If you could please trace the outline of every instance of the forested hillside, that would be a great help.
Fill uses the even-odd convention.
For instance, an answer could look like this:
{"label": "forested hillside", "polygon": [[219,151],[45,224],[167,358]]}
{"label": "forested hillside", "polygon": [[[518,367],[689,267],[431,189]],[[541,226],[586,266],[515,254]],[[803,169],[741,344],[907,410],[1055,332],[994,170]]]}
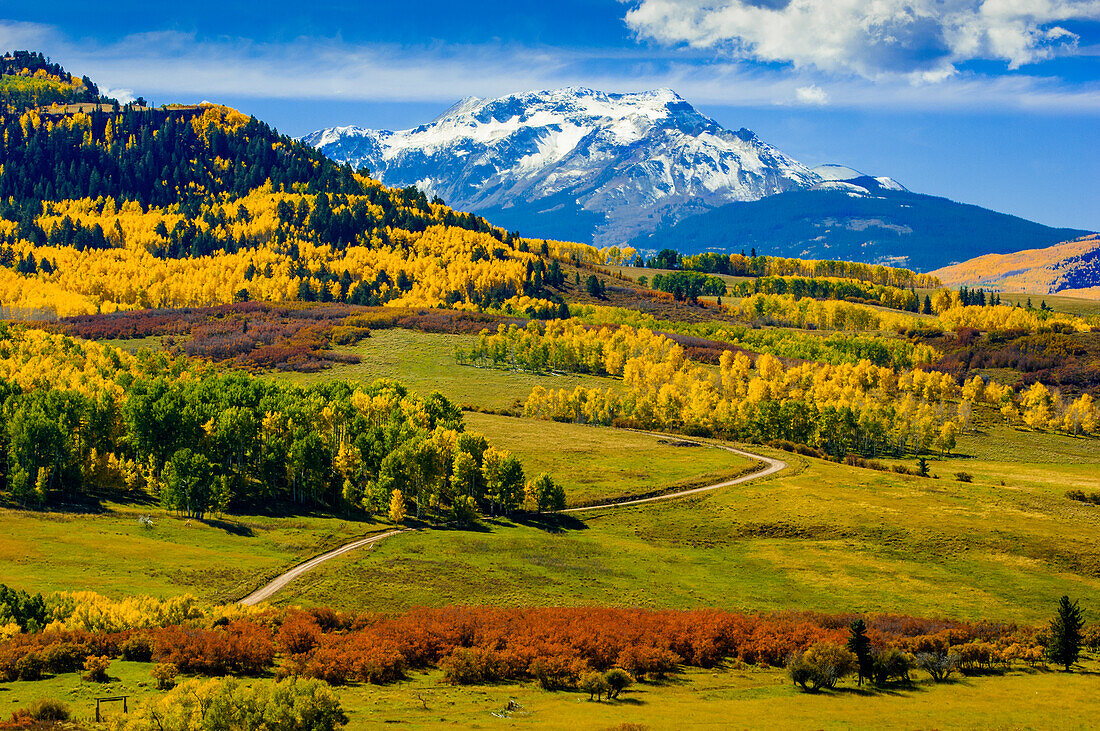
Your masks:
{"label": "forested hillside", "polygon": [[[212,105],[150,109],[133,105],[84,108],[34,106],[35,97],[13,96],[0,120],[4,133],[0,182],[0,300],[10,316],[39,318],[137,308],[219,304],[243,300],[302,300],[492,307],[524,295],[541,294],[535,275],[546,272],[532,245],[476,216],[456,212],[412,189],[389,189],[231,109]],[[35,78],[26,67],[10,79]]]}
{"label": "forested hillside", "polygon": [[1100,235],[1093,235],[1041,249],[1031,249],[1010,254],[989,254],[935,271],[948,286],[983,287],[1000,291],[1039,294],[1061,293],[1072,296],[1100,299]]}
{"label": "forested hillside", "polygon": [[671,246],[686,252],[732,252],[753,246],[768,254],[787,257],[834,258],[867,262],[886,262],[926,271],[990,252],[1005,253],[1046,246],[1088,233],[1076,229],[1052,228],[1012,216],[938,197],[902,191],[879,190],[873,195],[858,195],[842,190],[791,191],[750,202],[734,202],[632,240],[631,245],[645,249],[658,249]]}

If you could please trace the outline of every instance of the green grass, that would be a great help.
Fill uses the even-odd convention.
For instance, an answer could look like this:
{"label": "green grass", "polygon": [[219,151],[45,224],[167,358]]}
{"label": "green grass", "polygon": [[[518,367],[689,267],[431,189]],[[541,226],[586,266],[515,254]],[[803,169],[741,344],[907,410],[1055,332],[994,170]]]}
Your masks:
{"label": "green grass", "polygon": [[472,412],[465,415],[468,428],[483,433],[496,447],[506,449],[520,458],[528,475],[548,472],[565,487],[569,505],[590,504],[597,501],[719,482],[752,467],[750,461],[727,451],[705,446],[685,446],[674,441],[634,432],[573,424],[531,420]]}
{"label": "green grass", "polygon": [[[457,687],[444,683],[439,672],[413,673],[407,680],[384,686],[357,684],[335,689],[349,718],[348,730],[378,728],[393,724],[415,729],[440,727],[479,728],[610,729],[629,722],[653,729],[691,728],[714,729],[761,727],[761,718],[773,729],[870,729],[896,727],[955,729],[1089,729],[1100,710],[1100,676],[1097,662],[1089,660],[1079,672],[1068,674],[1046,670],[1015,669],[999,676],[955,677],[951,682],[935,685],[917,671],[913,685],[879,690],[857,690],[849,678],[834,690],[815,694],[800,693],[779,669],[732,667],[713,670],[691,669],[664,682],[639,682],[624,691],[618,700],[597,702],[578,691],[546,692],[529,682]],[[13,682],[0,686],[0,713],[5,717],[38,699],[53,698],[66,702],[76,722],[92,723],[96,697],[129,695],[130,711],[161,696],[148,675],[152,665],[115,660],[109,671],[112,681],[106,684],[83,683],[75,672],[34,682]],[[121,703],[102,707],[107,720],[121,716]],[[244,683],[268,683],[267,678]]]}
{"label": "green grass", "polygon": [[1084,317],[1100,315],[1100,300],[1051,294],[1003,293],[1001,295],[1002,304],[1011,305],[1018,303],[1022,306],[1026,306],[1027,300],[1031,299],[1033,307],[1038,308],[1043,301],[1054,311]]}
{"label": "green grass", "polygon": [[1091,613],[1100,605],[1100,548],[1095,507],[1066,500],[1046,487],[973,484],[908,477],[787,456],[794,467],[783,475],[683,500],[587,513],[553,531],[546,526],[487,521],[479,531],[423,531],[390,538],[372,551],[335,560],[291,586],[281,600],[383,610],[424,604],[563,605],[601,604],[654,607],[723,607],[733,609],[809,609],[829,612],[864,611],[1040,622],[1050,614],[1055,598],[1064,593],[1080,598]]}
{"label": "green grass", "polygon": [[[187,521],[154,509],[109,505],[104,513],[70,514],[6,510],[0,511],[4,527],[0,540],[0,583],[34,592],[91,590],[113,597],[142,594],[163,597],[187,592],[212,602],[236,601],[287,568],[326,549],[387,528],[385,524],[348,521],[327,517],[237,517],[219,521]],[[152,528],[141,527],[136,518],[147,513],[155,522]]]}
{"label": "green grass", "polygon": [[611,379],[571,375],[542,375],[457,365],[454,355],[456,347],[470,349],[477,337],[472,335],[429,334],[396,328],[374,332],[371,337],[350,348],[342,348],[339,352],[353,353],[362,357],[362,363],[353,365],[338,365],[321,373],[309,374],[288,372],[269,375],[282,381],[304,385],[320,381],[339,380],[369,382],[379,378],[394,378],[422,396],[437,390],[455,403],[497,410],[522,408],[522,404],[536,385],[552,388],[565,388],[571,390],[578,386],[606,388],[618,386],[618,382]]}
{"label": "green grass", "polygon": [[[1100,492],[1100,440],[1006,425],[1000,414],[989,408],[981,408],[975,426],[959,438],[957,446],[950,456],[929,456],[930,471],[943,479],[953,480],[958,472],[969,473],[976,483],[1032,490],[1048,496],[1062,497],[1067,490],[1076,489]],[[910,467],[916,467],[916,459],[910,458],[901,462]],[[886,459],[886,463],[898,463],[893,459]]]}
{"label": "green grass", "polygon": [[[228,601],[240,598],[290,566],[327,549],[388,527],[385,523],[349,521],[326,516],[238,516],[219,521],[188,521],[164,512],[161,508],[110,504],[102,513],[51,513],[11,510],[0,511],[5,528],[0,540],[0,582],[32,591],[92,590],[111,596],[146,594],[163,596],[186,592],[214,601]],[[465,416],[472,429],[485,433],[496,445],[517,453],[530,475],[547,470],[565,485],[571,504],[703,484],[743,472],[751,463],[735,454],[712,448],[675,446],[667,440],[638,433],[474,413]],[[152,529],[140,527],[137,518],[148,513],[155,523]]]}

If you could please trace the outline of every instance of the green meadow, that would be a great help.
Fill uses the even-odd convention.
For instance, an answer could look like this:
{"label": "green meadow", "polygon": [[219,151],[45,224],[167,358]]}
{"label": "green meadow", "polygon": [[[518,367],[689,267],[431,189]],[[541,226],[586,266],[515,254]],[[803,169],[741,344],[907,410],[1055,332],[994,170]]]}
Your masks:
{"label": "green meadow", "polygon": [[[690,669],[670,680],[640,682],[626,689],[617,700],[596,702],[580,691],[546,692],[533,683],[503,683],[455,687],[444,682],[439,671],[411,673],[407,679],[388,685],[353,684],[336,689],[352,729],[453,727],[460,728],[601,729],[760,728],[764,718],[769,729],[872,729],[892,727],[976,730],[1052,728],[1074,731],[1092,728],[1100,707],[1100,664],[1091,659],[1079,672],[1068,675],[1051,670],[1023,668],[989,676],[957,677],[938,685],[916,672],[913,685],[879,689],[859,689],[849,684],[814,695],[797,692],[782,670],[749,666],[729,666],[710,670]],[[92,724],[96,697],[127,695],[129,711],[159,696],[149,675],[150,664],[115,660],[109,669],[110,683],[83,683],[75,672],[33,682],[13,682],[0,685],[0,714],[6,716],[40,698],[60,699],[68,706],[77,724]],[[120,702],[102,704],[103,719],[108,722],[122,717]],[[265,679],[242,679],[245,684],[273,682]]]}

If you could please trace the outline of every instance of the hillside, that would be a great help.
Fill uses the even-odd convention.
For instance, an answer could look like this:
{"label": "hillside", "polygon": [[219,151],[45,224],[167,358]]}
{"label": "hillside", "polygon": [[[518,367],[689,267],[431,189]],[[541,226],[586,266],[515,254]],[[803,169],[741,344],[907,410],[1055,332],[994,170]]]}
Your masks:
{"label": "hillside", "polygon": [[[39,55],[10,76],[42,79],[68,96],[46,105],[31,92],[0,111],[0,543],[0,728],[113,728],[122,731],[277,730],[515,726],[638,731],[689,726],[827,728],[918,726],[1045,727],[1098,712],[1100,579],[1100,311],[1012,305],[980,288],[947,289],[931,274],[861,262],[663,250],[643,264],[633,248],[525,238],[412,187],[392,188],[224,105],[116,105]],[[831,196],[910,207],[924,200],[889,178],[827,165],[807,190],[764,197]],[[1059,604],[1085,610],[1084,653],[1071,658],[1050,619]]]}
{"label": "hillside", "polygon": [[538,237],[580,241],[598,246],[619,245],[630,238],[733,200],[755,200],[778,192],[809,187],[818,181],[817,176],[746,129],[727,131],[669,89],[618,95],[579,87],[512,95],[492,100],[464,99],[432,122],[409,130],[394,132],[345,127],[320,130],[302,138],[335,160],[366,167],[384,183],[400,186],[415,185],[461,209],[480,213],[496,223]]}
{"label": "hillside", "polygon": [[933,274],[941,279],[946,286],[953,287],[965,286],[980,287],[993,291],[999,291],[1044,294],[1059,294],[1100,300],[1100,235],[1092,235],[1040,249],[1031,249],[1009,254],[991,254],[974,258],[968,261],[936,270]]}
{"label": "hillside", "polygon": [[[263,122],[218,105],[147,107],[137,105],[81,104],[36,106],[12,97],[0,120],[6,142],[0,153],[0,304],[8,317],[44,319],[122,309],[214,305],[246,300],[344,302],[368,304],[499,306],[516,298],[541,293],[532,281],[546,272],[539,256],[516,237],[476,216],[452,210],[414,188],[392,189],[331,161],[312,148],[281,135]],[[29,77],[19,72],[2,79],[43,78],[37,70]]]}
{"label": "hillside", "polygon": [[691,253],[711,251],[732,253],[752,247],[768,255],[817,259],[837,259],[888,264],[926,271],[988,253],[1006,253],[1046,246],[1088,233],[1072,229],[1056,229],[1005,214],[937,197],[874,185],[869,189],[852,183],[871,184],[875,179],[857,178],[850,182],[832,183],[848,187],[789,192],[750,202],[734,202],[633,240],[631,245],[641,250],[672,248]]}

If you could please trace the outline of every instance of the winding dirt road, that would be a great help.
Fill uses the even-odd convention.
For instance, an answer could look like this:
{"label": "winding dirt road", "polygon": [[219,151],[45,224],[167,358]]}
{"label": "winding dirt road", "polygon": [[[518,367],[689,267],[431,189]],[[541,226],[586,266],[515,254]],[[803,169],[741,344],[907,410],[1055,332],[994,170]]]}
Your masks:
{"label": "winding dirt road", "polygon": [[243,605],[254,605],[269,598],[296,578],[328,560],[365,546],[371,546],[388,537],[404,532],[408,529],[390,531],[351,542],[333,550],[315,557],[298,565],[277,577],[264,586],[258,589],[238,602]]}
{"label": "winding dirt road", "polygon": [[[780,471],[788,466],[785,461],[751,453],[723,445],[713,444],[708,445],[688,439],[674,438],[677,442],[717,448],[766,464],[763,469],[746,474],[730,480],[710,485],[667,494],[598,505],[569,508],[559,512],[569,513],[623,507],[684,497],[744,483],[762,478]],[[669,439],[668,435],[644,432],[652,436]]]}
{"label": "winding dirt road", "polygon": [[[710,485],[672,493],[606,504],[571,508],[560,511],[566,513],[618,508],[641,504],[674,499],[711,491],[763,478],[784,469],[789,465],[784,461],[717,444],[705,444],[688,439],[672,437],[662,434],[643,432],[651,436],[683,443],[718,448],[763,463],[764,468],[730,480]],[[331,559],[363,547],[369,547],[387,538],[412,529],[401,529],[387,532],[357,540],[315,557],[296,566],[250,594],[238,602],[243,605],[254,605],[268,599],[296,578]]]}

